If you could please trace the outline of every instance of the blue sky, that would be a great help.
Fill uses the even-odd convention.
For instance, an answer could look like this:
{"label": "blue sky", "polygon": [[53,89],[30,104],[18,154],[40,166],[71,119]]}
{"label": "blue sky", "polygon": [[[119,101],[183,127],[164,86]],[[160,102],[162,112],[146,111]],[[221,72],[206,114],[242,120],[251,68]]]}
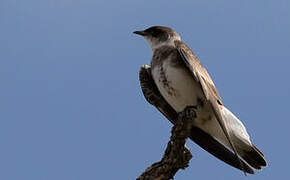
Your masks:
{"label": "blue sky", "polygon": [[171,124],[156,110],[146,102],[142,95],[138,80],[139,66],[150,63],[151,53],[148,44],[141,38],[132,34],[133,31],[143,29],[153,25],[166,25],[175,29],[208,69],[226,105],[244,122],[253,141],[265,154],[269,166],[256,174],[245,177],[242,172],[238,171],[216,159],[191,142],[186,143],[193,153],[190,167],[176,175],[177,180],[194,179],[284,179],[288,177],[290,155],[289,130],[290,123],[288,113],[290,94],[289,76],[290,44],[290,1],[284,0],[271,1],[267,0],[228,0],[212,1],[208,0],[178,1],[141,1],[125,0],[121,1],[99,0],[48,0],[44,1],[34,0],[0,0],[0,138],[0,180],[64,180],[103,179],[135,179],[148,165],[160,160],[170,135]]}

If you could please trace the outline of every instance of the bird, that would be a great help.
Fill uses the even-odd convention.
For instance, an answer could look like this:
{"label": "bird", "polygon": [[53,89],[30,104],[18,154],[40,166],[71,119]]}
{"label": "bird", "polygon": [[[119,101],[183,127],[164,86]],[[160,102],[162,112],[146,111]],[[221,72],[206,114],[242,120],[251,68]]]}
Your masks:
{"label": "bird", "polygon": [[217,158],[232,166],[249,174],[254,174],[254,169],[259,170],[267,165],[264,155],[251,141],[246,129],[242,122],[227,108],[225,107],[212,79],[207,71],[192,51],[181,39],[180,35],[170,27],[160,26],[153,26],[144,30],[132,32],[143,37],[147,40],[152,51],[152,56],[150,65],[144,65],[140,68],[139,77],[141,88],[146,100],[160,111],[171,123],[175,124],[177,120],[178,114],[188,107],[193,107],[196,113],[196,117],[192,125],[189,138],[205,150]]}

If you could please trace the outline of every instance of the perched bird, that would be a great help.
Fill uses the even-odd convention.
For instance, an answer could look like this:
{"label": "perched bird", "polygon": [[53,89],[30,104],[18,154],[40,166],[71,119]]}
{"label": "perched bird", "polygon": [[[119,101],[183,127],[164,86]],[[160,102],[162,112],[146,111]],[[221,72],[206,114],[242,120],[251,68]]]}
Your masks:
{"label": "perched bird", "polygon": [[246,129],[240,120],[229,110],[225,107],[213,82],[207,71],[202,65],[195,55],[181,39],[181,37],[172,29],[168,27],[158,26],[154,26],[142,31],[136,31],[133,33],[143,36],[148,42],[152,50],[153,54],[151,61],[151,66],[147,65],[141,67],[139,74],[140,81],[143,93],[148,102],[155,106],[162,114],[174,124],[177,120],[178,113],[182,112],[187,107],[194,107],[197,117],[192,124],[190,138],[204,149],[216,157],[234,167],[242,170],[247,173],[254,174],[253,168],[259,169],[267,165],[263,153],[255,147],[251,141]]}

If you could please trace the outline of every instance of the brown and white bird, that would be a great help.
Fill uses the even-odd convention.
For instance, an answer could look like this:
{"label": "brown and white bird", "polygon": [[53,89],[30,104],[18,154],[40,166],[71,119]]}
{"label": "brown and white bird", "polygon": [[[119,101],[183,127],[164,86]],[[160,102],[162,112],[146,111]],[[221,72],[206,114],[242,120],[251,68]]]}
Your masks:
{"label": "brown and white bird", "polygon": [[229,110],[224,105],[213,82],[208,73],[194,54],[181,39],[181,37],[172,29],[168,27],[158,26],[154,26],[142,31],[136,31],[133,33],[143,36],[148,42],[152,50],[153,54],[151,62],[151,66],[146,65],[140,68],[139,76],[143,93],[148,102],[155,106],[158,110],[174,124],[177,120],[178,113],[182,112],[186,107],[195,106],[197,117],[192,126],[190,138],[204,149],[216,157],[232,166],[251,174],[255,174],[252,168],[259,169],[267,165],[263,154],[252,143],[246,129],[240,120]]}

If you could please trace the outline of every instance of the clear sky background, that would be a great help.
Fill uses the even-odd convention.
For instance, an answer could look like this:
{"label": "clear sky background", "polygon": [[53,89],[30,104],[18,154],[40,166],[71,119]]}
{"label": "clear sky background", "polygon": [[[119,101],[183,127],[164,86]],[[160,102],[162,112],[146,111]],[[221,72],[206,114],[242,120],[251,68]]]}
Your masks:
{"label": "clear sky background", "polygon": [[289,128],[290,124],[289,116],[290,82],[289,78],[290,54],[290,0],[225,0],[213,1],[209,0],[149,1],[124,0],[120,1],[100,0],[0,0],[0,180],[50,180],[133,179],[140,175],[148,165],[160,160],[170,135],[171,125],[161,114],[145,101],[138,82],[138,72],[141,65],[150,63],[151,51],[146,41],[131,33],[136,30],[141,30],[152,25],[163,25],[173,27],[197,55],[210,73],[225,103],[245,124],[254,143],[264,152],[269,166],[253,175],[245,177],[243,173],[221,162],[190,141],[187,144],[193,155],[189,168],[184,171],[179,171],[176,176],[176,180],[203,179],[255,179],[268,180],[289,178],[290,144]]}

